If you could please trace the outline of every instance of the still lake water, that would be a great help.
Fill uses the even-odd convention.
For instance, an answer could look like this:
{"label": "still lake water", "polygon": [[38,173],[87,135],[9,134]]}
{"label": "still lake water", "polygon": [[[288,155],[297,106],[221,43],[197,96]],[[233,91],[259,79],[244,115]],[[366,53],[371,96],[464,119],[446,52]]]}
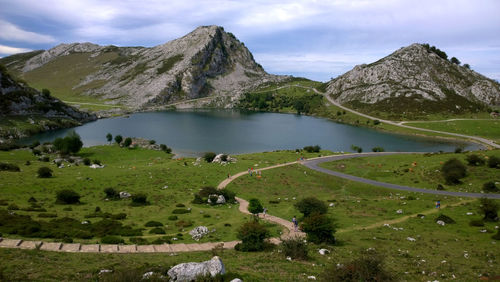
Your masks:
{"label": "still lake water", "polygon": [[43,133],[21,140],[24,144],[29,144],[36,140],[42,142],[51,141],[58,137],[64,137],[69,130],[74,130],[80,135],[85,146],[89,146],[106,144],[106,134],[119,135],[126,137],[139,137],[156,140],[157,144],[165,144],[172,148],[174,152],[182,156],[197,156],[209,150],[218,153],[237,154],[300,148],[309,145],[319,145],[324,149],[335,151],[349,151],[352,144],[362,147],[365,152],[376,146],[381,146],[387,151],[411,151],[415,152],[430,151],[452,151],[458,146],[462,146],[467,150],[477,150],[481,146],[471,143],[460,143],[386,133],[363,127],[358,127],[336,123],[325,119],[299,115],[289,114],[232,111],[228,110],[201,110],[199,111],[169,111],[138,113],[125,117],[102,119],[70,129],[62,129]]}

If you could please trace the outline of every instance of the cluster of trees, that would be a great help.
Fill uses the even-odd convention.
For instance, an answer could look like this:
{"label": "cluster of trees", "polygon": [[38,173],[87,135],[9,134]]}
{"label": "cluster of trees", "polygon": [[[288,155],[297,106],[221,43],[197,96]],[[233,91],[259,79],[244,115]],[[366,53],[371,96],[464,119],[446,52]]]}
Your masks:
{"label": "cluster of trees", "polygon": [[268,92],[263,93],[246,93],[240,101],[239,107],[246,109],[266,111],[278,111],[287,108],[292,108],[296,110],[298,114],[302,113],[309,114],[314,112],[323,106],[323,96],[315,93],[300,95],[302,96],[295,96]]}
{"label": "cluster of trees", "polygon": [[82,147],[83,147],[83,143],[81,140],[80,136],[74,131],[70,131],[64,138],[56,138],[53,144],[57,151],[58,151],[63,154],[71,154],[79,152]]}
{"label": "cluster of trees", "polygon": [[[437,55],[441,58],[447,60],[448,60],[448,56],[445,52],[434,46],[430,46],[429,44],[425,43],[426,44],[421,44],[428,50],[426,51],[434,53]],[[449,61],[454,64],[459,65],[461,64],[460,60],[455,57],[452,57]],[[468,64],[464,64],[463,66],[468,69],[470,69],[470,65]]]}

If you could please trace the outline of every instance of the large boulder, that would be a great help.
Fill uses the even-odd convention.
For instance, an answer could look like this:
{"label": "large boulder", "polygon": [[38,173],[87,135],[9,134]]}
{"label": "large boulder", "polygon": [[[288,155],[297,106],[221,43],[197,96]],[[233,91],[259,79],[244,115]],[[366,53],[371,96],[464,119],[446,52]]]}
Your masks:
{"label": "large boulder", "polygon": [[189,232],[189,233],[192,237],[194,240],[198,241],[204,236],[208,234],[209,232],[208,228],[205,226],[198,226]]}
{"label": "large boulder", "polygon": [[210,260],[198,263],[194,262],[184,263],[179,264],[171,268],[167,273],[171,281],[192,281],[196,280],[196,277],[201,276],[209,275],[214,277],[218,274],[225,274],[225,269],[224,265],[222,261],[218,256],[215,256]]}
{"label": "large boulder", "polygon": [[[209,195],[207,202],[210,204],[224,204],[226,203],[225,197],[223,195],[211,194],[213,195]],[[217,199],[215,203],[210,199],[213,198],[214,198],[217,197]]]}

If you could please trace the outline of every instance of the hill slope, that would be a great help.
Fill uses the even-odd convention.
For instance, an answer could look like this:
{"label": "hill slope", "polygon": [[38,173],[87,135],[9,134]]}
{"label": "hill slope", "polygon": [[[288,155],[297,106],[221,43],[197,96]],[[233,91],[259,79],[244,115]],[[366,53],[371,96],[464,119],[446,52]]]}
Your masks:
{"label": "hill slope", "polygon": [[126,105],[134,109],[144,109],[179,101],[210,96],[223,96],[231,98],[266,81],[279,81],[281,77],[267,74],[260,65],[256,63],[248,49],[230,33],[225,32],[221,26],[202,26],[183,37],[152,48],[132,47],[101,46],[89,43],[62,44],[41,53],[31,53],[15,58],[8,57],[1,60],[12,71],[20,73],[22,78],[38,87],[53,89],[56,96],[79,101],[90,99],[104,100],[109,103]]}
{"label": "hill slope", "polygon": [[19,138],[37,132],[64,127],[68,127],[78,125],[82,122],[96,120],[95,116],[87,113],[81,112],[70,106],[51,96],[47,90],[40,92],[22,83],[17,81],[8,74],[3,66],[0,65],[0,142],[2,137]]}
{"label": "hill slope", "polygon": [[367,112],[380,112],[389,113],[389,117],[398,118],[404,117],[413,118],[431,113],[444,112],[455,114],[484,110],[491,105],[500,105],[500,85],[494,81],[483,76],[465,67],[452,63],[435,52],[426,45],[418,44],[413,44],[407,47],[403,48],[376,62],[368,65],[358,65],[348,72],[328,82],[326,92],[339,102],[348,106]]}

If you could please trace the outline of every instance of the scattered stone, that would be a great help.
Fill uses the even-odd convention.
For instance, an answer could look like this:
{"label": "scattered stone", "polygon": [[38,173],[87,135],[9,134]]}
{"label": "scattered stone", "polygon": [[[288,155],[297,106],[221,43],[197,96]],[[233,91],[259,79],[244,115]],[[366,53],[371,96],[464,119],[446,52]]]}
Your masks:
{"label": "scattered stone", "polygon": [[89,221],[85,220],[80,223],[82,224],[89,224]]}
{"label": "scattered stone", "polygon": [[307,278],[311,280],[316,280],[316,277],[314,276],[308,276]]}
{"label": "scattered stone", "polygon": [[236,278],[230,281],[231,282],[242,282],[244,281],[238,278]]}
{"label": "scattered stone", "polygon": [[411,237],[407,237],[407,240],[411,242],[415,242],[417,240],[415,238]]}
{"label": "scattered stone", "polygon": [[445,222],[441,220],[439,220],[436,222],[438,225],[445,226]]}
{"label": "scattered stone", "polygon": [[149,272],[147,272],[143,274],[142,279],[148,279],[155,273],[151,271]]}
{"label": "scattered stone", "polygon": [[401,214],[404,212],[402,211],[404,210],[400,209],[396,211],[397,214]]}
{"label": "scattered stone", "polygon": [[471,212],[467,212],[466,215],[473,215],[473,213]]}
{"label": "scattered stone", "polygon": [[198,226],[190,231],[189,233],[195,241],[199,241],[202,237],[208,234],[209,232],[208,228],[205,226]]}
{"label": "scattered stone", "polygon": [[184,263],[179,264],[173,267],[167,272],[169,277],[170,277],[171,281],[189,281],[196,280],[196,276],[202,276],[210,274],[210,276],[214,277],[218,274],[225,274],[225,269],[224,265],[222,261],[218,256],[215,256],[210,260],[199,263],[194,262]]}
{"label": "scattered stone", "polygon": [[101,270],[100,270],[98,274],[100,275],[104,273],[110,273],[114,271],[107,269],[103,269]]}
{"label": "scattered stone", "polygon": [[88,167],[95,169],[99,168],[103,168],[106,166],[103,165],[93,164]]}
{"label": "scattered stone", "polygon": [[334,207],[335,206],[334,203],[330,203],[329,206],[330,207]]}
{"label": "scattered stone", "polygon": [[292,258],[288,256],[288,257],[285,258],[289,261],[292,261]]}
{"label": "scattered stone", "polygon": [[214,204],[213,203],[211,200],[212,197],[217,197],[217,199],[215,203],[216,204],[225,204],[226,202],[225,197],[223,195],[211,194],[213,195],[209,195],[207,202],[210,204]]}
{"label": "scattered stone", "polygon": [[131,195],[131,194],[127,192],[123,191],[118,193],[120,194],[119,195],[121,199],[126,199],[132,196]]}
{"label": "scattered stone", "polygon": [[322,255],[328,254],[331,252],[327,249],[322,248],[322,249],[319,250],[319,253]]}

